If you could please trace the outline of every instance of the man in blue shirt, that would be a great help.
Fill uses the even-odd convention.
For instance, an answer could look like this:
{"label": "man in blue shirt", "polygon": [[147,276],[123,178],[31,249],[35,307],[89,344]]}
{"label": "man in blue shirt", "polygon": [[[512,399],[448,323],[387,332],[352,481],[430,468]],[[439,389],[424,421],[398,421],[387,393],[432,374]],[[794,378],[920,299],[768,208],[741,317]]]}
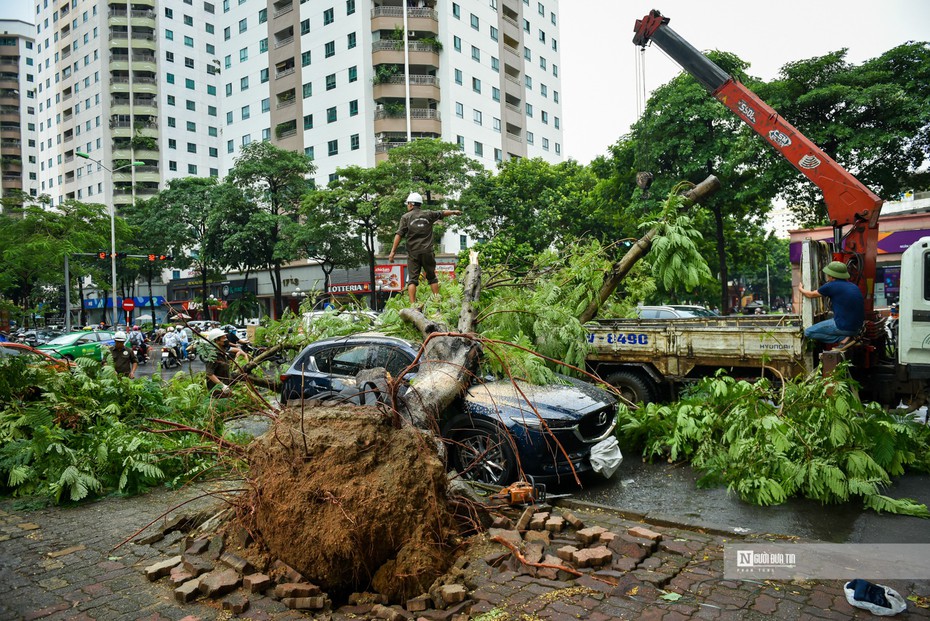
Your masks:
{"label": "man in blue shirt", "polygon": [[805,336],[810,339],[824,343],[835,344],[857,335],[864,321],[864,298],[858,286],[847,281],[850,276],[845,264],[834,260],[823,269],[828,281],[815,291],[806,290],[800,284],[798,288],[801,294],[808,298],[828,297],[835,317],[810,326],[805,331]]}

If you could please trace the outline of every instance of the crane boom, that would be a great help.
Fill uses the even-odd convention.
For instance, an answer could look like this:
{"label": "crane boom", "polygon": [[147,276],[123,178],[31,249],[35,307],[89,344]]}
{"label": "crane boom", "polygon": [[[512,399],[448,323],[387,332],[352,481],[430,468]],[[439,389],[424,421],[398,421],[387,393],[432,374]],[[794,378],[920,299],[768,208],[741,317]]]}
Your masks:
{"label": "crane boom", "polygon": [[[677,62],[716,98],[761,136],[798,170],[821,190],[834,231],[834,258],[848,264],[855,280],[866,298],[867,317],[873,311],[879,214],[884,201],[783,118],[753,92],[696,49],[668,26],[669,18],[654,10],[635,24],[633,43],[644,46],[652,41]],[[844,236],[843,227],[850,227]]]}

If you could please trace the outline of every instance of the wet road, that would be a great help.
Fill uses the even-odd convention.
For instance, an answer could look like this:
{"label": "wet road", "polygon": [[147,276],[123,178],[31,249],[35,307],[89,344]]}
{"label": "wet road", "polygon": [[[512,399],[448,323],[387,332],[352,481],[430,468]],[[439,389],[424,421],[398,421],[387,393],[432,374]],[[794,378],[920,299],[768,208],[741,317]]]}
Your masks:
{"label": "wet road", "polygon": [[[817,502],[803,499],[793,499],[781,506],[759,507],[742,502],[736,495],[728,495],[725,487],[701,489],[696,486],[697,474],[686,465],[676,466],[665,463],[644,464],[637,453],[624,449],[624,461],[611,479],[606,481],[601,477],[588,478],[584,491],[571,495],[576,499],[640,513],[678,517],[732,529],[747,529],[751,532],[784,534],[837,543],[930,543],[930,520],[906,516],[882,514],[863,510],[860,502],[856,501],[840,505],[822,505]],[[930,475],[912,472],[897,480],[884,494],[895,498],[908,497],[930,506]]]}

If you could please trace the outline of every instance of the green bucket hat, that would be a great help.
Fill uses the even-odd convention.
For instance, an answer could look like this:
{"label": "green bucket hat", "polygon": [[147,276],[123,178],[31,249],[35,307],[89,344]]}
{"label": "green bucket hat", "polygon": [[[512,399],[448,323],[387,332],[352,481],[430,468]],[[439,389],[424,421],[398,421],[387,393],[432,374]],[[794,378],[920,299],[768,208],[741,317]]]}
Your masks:
{"label": "green bucket hat", "polygon": [[845,264],[839,261],[833,261],[823,268],[824,273],[835,278],[846,280],[850,278],[850,275]]}

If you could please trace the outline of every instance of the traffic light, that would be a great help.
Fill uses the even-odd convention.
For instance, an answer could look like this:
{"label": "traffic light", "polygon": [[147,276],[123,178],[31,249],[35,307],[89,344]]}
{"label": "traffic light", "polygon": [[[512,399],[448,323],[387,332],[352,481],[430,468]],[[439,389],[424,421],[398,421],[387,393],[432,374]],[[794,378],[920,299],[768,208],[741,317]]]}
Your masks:
{"label": "traffic light", "polygon": [[102,260],[110,258],[110,253],[106,252],[98,252],[96,256],[97,256],[97,258]]}
{"label": "traffic light", "polygon": [[117,252],[115,256],[117,257],[115,258],[121,259],[125,258],[128,256],[126,252]]}
{"label": "traffic light", "polygon": [[162,254],[149,254],[147,259],[151,262],[172,260],[174,258],[170,255]]}

